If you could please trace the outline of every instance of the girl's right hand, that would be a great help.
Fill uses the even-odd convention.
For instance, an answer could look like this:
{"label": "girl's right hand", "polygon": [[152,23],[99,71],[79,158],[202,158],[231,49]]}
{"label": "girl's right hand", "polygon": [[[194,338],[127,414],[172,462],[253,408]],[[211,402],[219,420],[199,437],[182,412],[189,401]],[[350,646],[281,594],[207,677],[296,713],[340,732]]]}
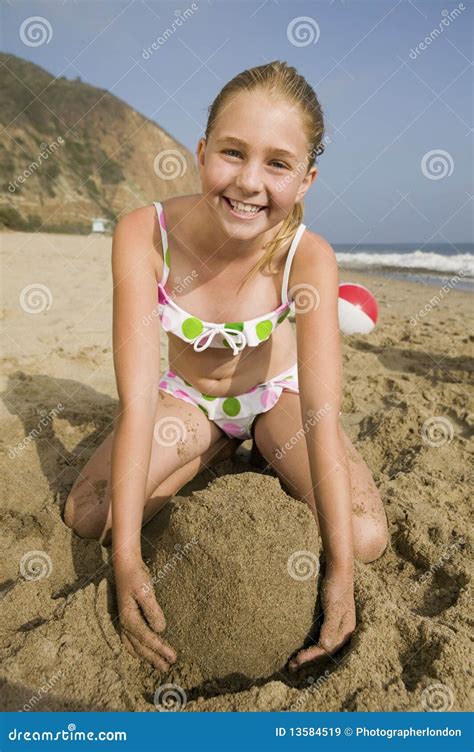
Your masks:
{"label": "girl's right hand", "polygon": [[158,637],[156,633],[164,631],[166,626],[165,617],[156,599],[153,584],[148,569],[140,558],[135,564],[119,565],[114,566],[120,626],[120,633],[122,642],[128,651],[136,657],[144,658],[156,668],[161,671],[168,671],[171,663],[176,662],[176,653],[166,642]]}

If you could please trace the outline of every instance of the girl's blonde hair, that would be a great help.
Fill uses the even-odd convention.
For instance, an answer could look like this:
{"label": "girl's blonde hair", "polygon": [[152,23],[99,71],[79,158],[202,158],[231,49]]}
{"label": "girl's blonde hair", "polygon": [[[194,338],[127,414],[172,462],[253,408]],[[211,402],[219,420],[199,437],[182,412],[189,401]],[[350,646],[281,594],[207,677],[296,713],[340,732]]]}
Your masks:
{"label": "girl's blonde hair", "polygon": [[[232,79],[224,86],[208,109],[208,120],[205,133],[205,138],[207,143],[222,109],[229,104],[232,98],[244,91],[260,90],[276,101],[285,101],[293,104],[301,119],[301,126],[307,135],[308,143],[308,152],[303,170],[306,164],[306,174],[315,163],[317,157],[324,153],[324,121],[322,108],[313,89],[301,75],[297,73],[296,69],[285,62],[277,60],[260,66],[244,70]],[[240,287],[260,270],[266,267],[272,272],[272,262],[279,251],[293,236],[304,215],[303,200],[295,203],[292,210],[285,219],[281,228],[275,237],[266,243],[263,256],[245,277]]]}

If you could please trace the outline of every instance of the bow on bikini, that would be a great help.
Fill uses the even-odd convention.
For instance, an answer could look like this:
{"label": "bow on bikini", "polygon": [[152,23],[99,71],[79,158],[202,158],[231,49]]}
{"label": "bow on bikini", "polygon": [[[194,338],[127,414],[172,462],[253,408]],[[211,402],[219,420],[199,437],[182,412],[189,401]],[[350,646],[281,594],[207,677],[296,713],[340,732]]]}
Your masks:
{"label": "bow on bikini", "polygon": [[[193,344],[193,348],[197,353],[208,348],[217,333],[221,333],[233,351],[233,355],[240,353],[245,347],[247,343],[246,337],[243,332],[221,324],[214,327],[205,329],[196,339]],[[207,335],[208,338],[202,346],[198,346]]]}

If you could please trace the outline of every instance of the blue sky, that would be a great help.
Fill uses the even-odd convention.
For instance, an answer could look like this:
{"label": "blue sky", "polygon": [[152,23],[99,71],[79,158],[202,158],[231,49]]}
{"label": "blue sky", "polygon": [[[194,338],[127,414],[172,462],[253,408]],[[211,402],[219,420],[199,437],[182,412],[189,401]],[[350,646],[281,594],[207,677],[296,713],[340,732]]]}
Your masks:
{"label": "blue sky", "polygon": [[[281,0],[184,0],[179,5],[161,0],[102,1],[64,0],[26,2],[7,0],[2,9],[4,33],[2,49],[37,63],[54,75],[76,78],[109,90],[164,128],[193,152],[205,128],[207,109],[222,86],[239,71],[275,59],[285,60],[305,76],[316,91],[326,116],[326,132],[330,141],[318,162],[319,174],[305,201],[305,223],[333,243],[458,243],[473,240],[472,199],[472,50],[473,0],[458,3],[447,0],[329,0],[292,2]],[[23,43],[20,33],[22,23],[31,16],[41,16],[51,25],[51,39],[38,46]],[[147,56],[143,52],[168,29],[172,30],[165,42]],[[187,9],[191,11],[180,27],[172,23]]]}

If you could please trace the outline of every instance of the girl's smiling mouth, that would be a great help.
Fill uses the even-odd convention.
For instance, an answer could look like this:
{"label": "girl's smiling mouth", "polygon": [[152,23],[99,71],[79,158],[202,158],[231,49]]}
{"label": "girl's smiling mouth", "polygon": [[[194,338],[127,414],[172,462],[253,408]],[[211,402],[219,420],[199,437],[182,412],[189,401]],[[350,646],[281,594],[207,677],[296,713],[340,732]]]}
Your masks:
{"label": "girl's smiling mouth", "polygon": [[249,203],[236,201],[224,195],[223,197],[226,208],[232,215],[245,220],[249,220],[253,219],[268,208],[267,206],[259,206]]}

